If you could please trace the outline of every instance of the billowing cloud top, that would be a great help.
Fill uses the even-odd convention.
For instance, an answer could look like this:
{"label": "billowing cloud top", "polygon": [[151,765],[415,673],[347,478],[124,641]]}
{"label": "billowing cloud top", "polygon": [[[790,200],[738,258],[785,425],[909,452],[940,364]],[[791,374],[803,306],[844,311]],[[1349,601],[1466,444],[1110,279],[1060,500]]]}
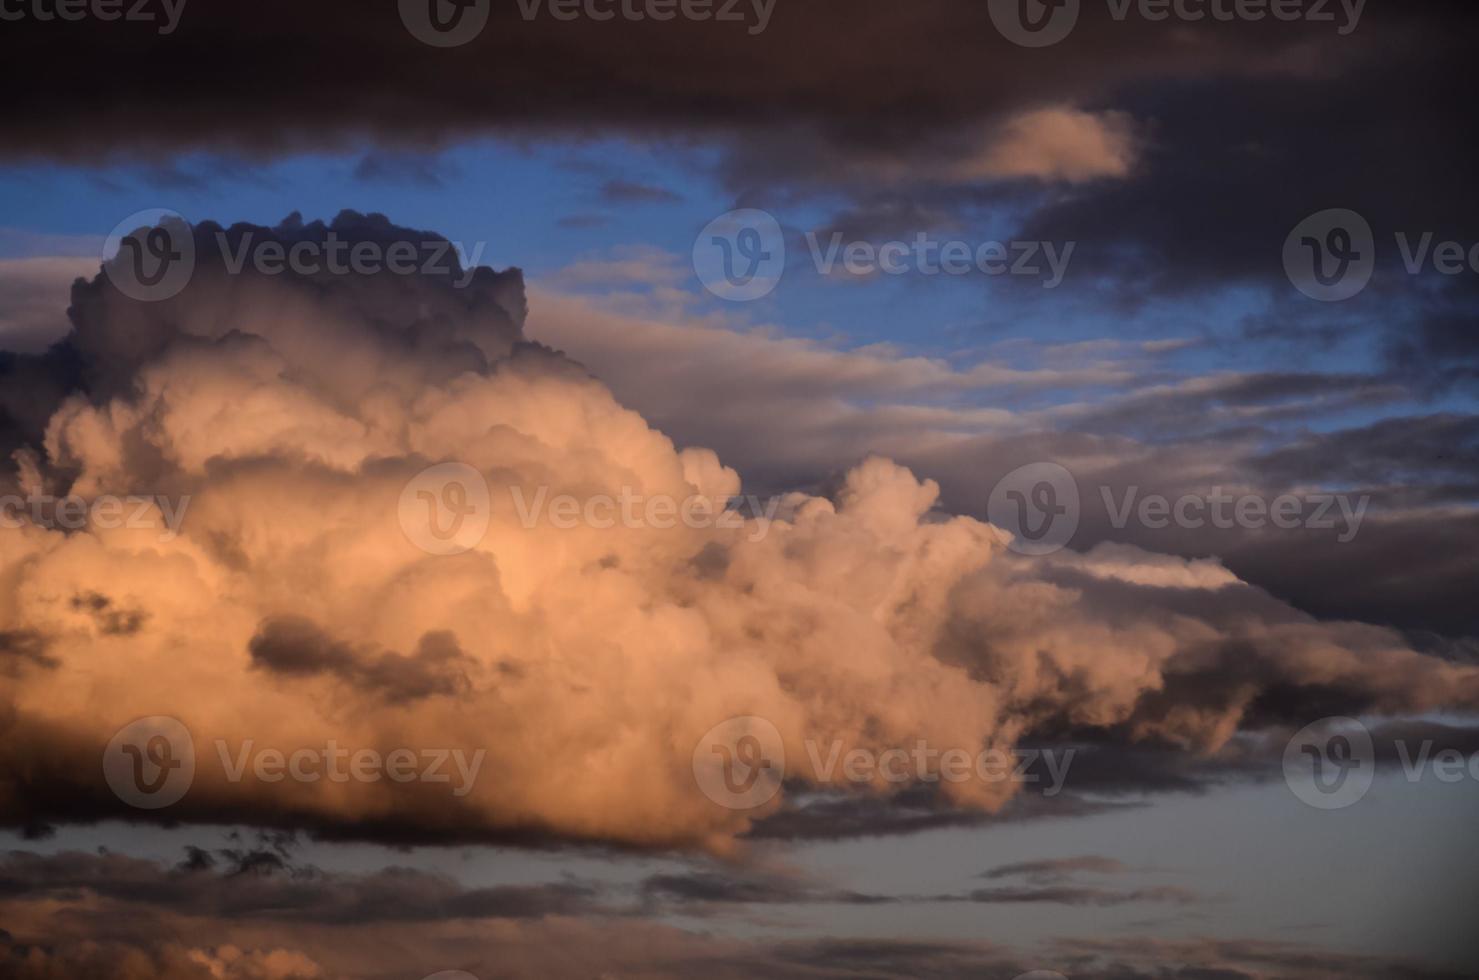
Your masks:
{"label": "billowing cloud top", "polygon": [[[727,848],[790,791],[749,812],[719,806],[696,786],[692,755],[706,732],[732,716],[760,716],[780,732],[792,787],[821,778],[804,764],[807,738],[864,748],[1010,749],[1024,739],[1078,732],[1214,752],[1241,729],[1293,722],[1288,705],[1393,713],[1479,704],[1479,671],[1415,653],[1390,631],[1352,623],[1320,623],[1239,582],[1214,564],[1144,556],[1129,549],[1029,560],[1011,556],[988,524],[935,513],[937,486],[880,457],[860,461],[830,498],[789,494],[770,520],[579,522],[565,528],[520,512],[555,497],[731,498],[742,484],[709,449],[676,447],[569,358],[524,340],[522,276],[448,264],[444,274],[230,271],[243,243],[434,243],[438,237],[347,212],[331,223],[194,228],[195,274],[178,295],[150,303],[127,298],[115,285],[116,263],[73,289],[73,334],[47,355],[5,362],[5,441],[13,452],[0,476],[0,495],[152,496],[149,526],[49,527],[24,519],[0,530],[0,811],[32,829],[59,821],[148,816],[111,794],[98,761],[115,732],[139,717],[170,715],[189,729],[197,757],[193,784],[166,819],[309,827],[326,834],[434,839],[576,839],[639,847]],[[475,778],[447,762],[448,782],[266,780],[232,768],[261,749],[323,748],[483,756]],[[424,469],[447,462],[470,466],[490,490],[489,530],[457,555],[418,548],[403,527],[402,495]],[[1011,782],[942,782],[953,804],[994,811],[1012,794]],[[883,781],[852,792],[887,793]]]}

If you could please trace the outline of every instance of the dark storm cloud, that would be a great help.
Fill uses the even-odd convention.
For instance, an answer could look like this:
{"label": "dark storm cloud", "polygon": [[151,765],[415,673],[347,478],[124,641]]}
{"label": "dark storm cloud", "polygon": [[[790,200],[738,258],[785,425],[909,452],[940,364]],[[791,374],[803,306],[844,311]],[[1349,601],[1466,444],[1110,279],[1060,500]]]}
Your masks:
{"label": "dark storm cloud", "polygon": [[266,918],[334,924],[434,921],[450,918],[531,918],[587,911],[595,907],[596,889],[569,881],[550,884],[468,888],[443,875],[394,866],[366,874],[328,872],[309,866],[292,865],[273,852],[219,853],[231,858],[222,869],[208,853],[193,848],[181,865],[171,868],[150,860],[109,853],[62,852],[51,856],[16,850],[0,856],[0,898],[66,896],[85,891],[106,900],[151,905],[221,919]]}
{"label": "dark storm cloud", "polygon": [[425,633],[413,655],[405,655],[390,651],[358,650],[348,644],[338,641],[312,622],[301,617],[280,617],[264,621],[248,646],[255,665],[287,678],[329,675],[367,691],[377,693],[394,702],[407,702],[438,695],[455,696],[469,689],[467,671],[474,663],[462,652],[453,634],[446,632]]}
{"label": "dark storm cloud", "polygon": [[1409,505],[1466,502],[1479,498],[1479,416],[1444,413],[1432,415],[1385,418],[1369,424],[1331,432],[1307,433],[1286,445],[1252,457],[1247,462],[1273,486],[1282,488],[1313,480],[1326,484],[1375,488],[1395,486],[1405,495],[1396,502]]}
{"label": "dark storm cloud", "polygon": [[974,890],[963,900],[980,904],[1043,904],[1077,906],[1108,907],[1139,903],[1164,903],[1189,904],[1199,900],[1199,895],[1187,889],[1165,886],[1118,891],[1100,888],[1065,886],[1042,887],[1004,887]]}
{"label": "dark storm cloud", "polygon": [[[0,937],[0,972],[27,980],[118,980],[147,977],[153,980],[254,980],[263,976],[360,976],[377,980],[419,975],[433,963],[451,964],[486,976],[588,977],[604,972],[666,979],[692,976],[806,978],[838,977],[921,978],[1011,977],[1042,968],[1093,980],[1279,976],[1299,980],[1336,976],[1412,980],[1459,975],[1377,955],[1344,955],[1298,944],[1252,940],[1058,939],[1032,953],[985,942],[825,937],[787,941],[735,939],[675,930],[633,910],[604,904],[601,889],[569,880],[534,885],[469,887],[445,876],[393,867],[361,873],[332,872],[277,861],[243,872],[243,853],[192,848],[179,866],[107,853],[65,852],[47,855],[15,850],[0,857],[0,910],[8,925]],[[278,973],[254,970],[270,958]]]}
{"label": "dark storm cloud", "polygon": [[1075,873],[1086,872],[1098,874],[1116,874],[1133,870],[1119,860],[1095,855],[1087,855],[1078,857],[1017,862],[998,866],[982,873],[981,877],[991,879],[1019,876],[1024,876],[1037,881],[1060,880]]}
{"label": "dark storm cloud", "polygon": [[[1053,818],[1065,819],[1125,811],[1139,804],[1097,799],[1091,800],[1073,794],[1072,787],[1054,798],[1026,791],[1015,796],[1000,812],[989,814],[954,806],[938,790],[938,784],[909,787],[887,797],[848,794],[836,795],[817,794],[803,795],[757,823],[746,836],[755,841],[824,841],[911,834],[933,830],[962,827],[984,827]],[[1182,779],[1173,788],[1184,791],[1199,785]],[[1077,784],[1079,757],[1075,757],[1071,783]]]}
{"label": "dark storm cloud", "polygon": [[110,597],[97,592],[86,592],[75,595],[71,601],[71,607],[90,616],[102,634],[110,636],[127,636],[140,632],[148,617],[144,611],[119,608]]}
{"label": "dark storm cloud", "polygon": [[[87,19],[64,23],[23,19],[6,27],[17,43],[0,72],[13,105],[0,132],[11,155],[83,158],[194,146],[265,152],[338,145],[372,134],[389,144],[426,145],[490,130],[624,128],[657,134],[696,127],[715,132],[800,125],[822,135],[824,143],[862,152],[917,143],[923,134],[1051,102],[1095,100],[1134,80],[1221,74],[1292,76],[1326,74],[1367,55],[1378,34],[1401,43],[1431,31],[1431,7],[1369,10],[1361,30],[1342,38],[1329,23],[1113,23],[1106,9],[1088,3],[1076,32],[1051,50],[1030,50],[1010,44],[993,28],[986,6],[926,0],[903,7],[883,0],[865,0],[842,11],[805,4],[782,5],[758,36],[732,23],[675,19],[663,23],[522,16],[518,4],[492,4],[488,26],[467,45],[443,50],[421,43],[403,26],[394,3],[268,1],[246,9],[226,4],[190,8],[166,38],[149,23]],[[108,84],[109,99],[98,100],[98,81]]]}
{"label": "dark storm cloud", "polygon": [[825,888],[799,879],[734,871],[718,872],[697,871],[678,874],[652,875],[641,884],[640,892],[645,899],[677,903],[677,907],[691,914],[695,905],[710,904],[828,904],[873,905],[896,903],[905,900],[897,897],[862,893],[850,890]]}
{"label": "dark storm cloud", "polygon": [[59,661],[47,655],[48,641],[44,635],[30,630],[0,631],[0,674],[15,676],[23,669],[30,667],[53,669],[60,666]]}

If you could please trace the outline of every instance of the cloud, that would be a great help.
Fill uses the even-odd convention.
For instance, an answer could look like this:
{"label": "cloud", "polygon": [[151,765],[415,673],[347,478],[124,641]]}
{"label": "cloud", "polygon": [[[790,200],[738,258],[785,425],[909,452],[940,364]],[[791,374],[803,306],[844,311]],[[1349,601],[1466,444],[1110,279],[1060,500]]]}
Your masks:
{"label": "cloud", "polygon": [[600,192],[601,199],[607,204],[646,203],[674,203],[683,201],[682,196],[664,188],[656,187],[626,180],[612,179],[603,183]]}
{"label": "cloud", "polygon": [[419,638],[415,654],[408,656],[392,652],[360,651],[334,639],[309,620],[294,615],[264,620],[248,646],[254,665],[288,679],[330,674],[364,690],[379,693],[394,701],[408,701],[435,695],[456,696],[466,691],[470,683],[465,671],[472,662],[462,653],[453,634],[444,631],[430,632]]}
{"label": "cloud", "polygon": [[1054,107],[1027,112],[1008,120],[978,162],[966,163],[963,177],[978,178],[1026,177],[1077,182],[1100,178],[1126,177],[1135,163],[1135,142],[1130,118],[1122,113],[1094,114],[1064,107]]}
{"label": "cloud", "polygon": [[[1198,373],[1173,365],[1177,343],[1092,342],[1069,348],[1020,342],[959,359],[917,357],[887,346],[852,347],[791,337],[771,326],[709,314],[677,289],[637,303],[625,294],[573,295],[536,287],[529,334],[567,352],[591,368],[619,397],[682,445],[708,445],[762,488],[818,487],[868,453],[882,453],[940,484],[943,508],[982,517],[990,486],[1017,466],[1049,459],[1068,467],[1080,484],[1083,512],[1073,547],[1087,551],[1102,543],[1125,543],[1166,556],[1110,561],[1111,552],[1097,551],[1096,569],[1154,584],[1236,578],[1264,588],[1319,617],[1362,620],[1457,638],[1479,632],[1479,619],[1459,593],[1479,572],[1478,476],[1473,462],[1474,416],[1459,411],[1433,412],[1398,378],[1384,372],[1286,370]],[[1136,495],[1205,496],[1234,488],[1272,500],[1281,494],[1343,493],[1371,498],[1370,510],[1354,539],[1332,529],[1149,528],[1134,520],[1116,527],[1104,497],[1121,502],[1133,486]]]}
{"label": "cloud", "polygon": [[993,879],[1017,876],[1024,876],[1034,879],[1056,880],[1077,872],[1091,872],[1097,874],[1119,874],[1133,869],[1116,859],[1093,855],[1079,857],[1019,862],[998,866],[983,873],[981,877]]}
{"label": "cloud", "polygon": [[[143,528],[2,528],[0,634],[27,638],[1,678],[8,734],[0,751],[0,808],[17,827],[152,814],[128,808],[107,789],[97,760],[116,731],[139,717],[169,713],[187,727],[197,748],[194,779],[183,799],[153,817],[174,822],[231,822],[396,841],[586,841],[623,847],[733,850],[757,821],[808,789],[807,778],[753,813],[722,808],[698,790],[693,752],[709,729],[731,717],[757,715],[775,724],[789,759],[802,760],[809,737],[874,751],[913,745],[1008,750],[1033,737],[1093,733],[1112,745],[1173,745],[1190,759],[1228,749],[1242,729],[1287,723],[1304,702],[1393,715],[1479,705],[1479,669],[1418,653],[1391,631],[1349,622],[1322,623],[1234,580],[1213,564],[1147,556],[1150,576],[1136,575],[1133,550],[1028,562],[1008,555],[997,532],[977,519],[938,512],[939,486],[875,455],[841,473],[826,495],[784,493],[771,522],[749,517],[736,526],[556,525],[520,517],[520,506],[541,494],[728,498],[741,490],[740,477],[708,449],[677,446],[574,361],[524,338],[525,302],[519,273],[428,274],[228,271],[227,258],[250,239],[286,245],[440,239],[349,212],[327,225],[294,217],[277,228],[197,226],[195,276],[179,295],[152,304],[126,299],[104,275],[73,290],[74,333],[48,356],[10,360],[6,377],[39,393],[6,437],[21,449],[0,474],[0,491],[189,496],[189,515],[174,538]],[[328,751],[328,745],[387,754],[486,753],[486,765],[456,793],[446,781],[264,779],[232,762],[258,752]],[[426,467],[451,460],[475,468],[491,494],[487,533],[459,555],[434,556],[414,545],[399,520],[402,491]],[[849,371],[885,392],[951,378],[944,366],[804,351],[780,372]],[[1016,793],[1012,783],[971,780],[937,785],[949,808],[999,813]],[[900,788],[880,780],[849,792],[886,798]]]}
{"label": "cloud", "polygon": [[1099,888],[1060,886],[1040,887],[1005,887],[973,890],[967,897],[967,901],[985,904],[1049,904],[1075,906],[1109,907],[1137,903],[1163,903],[1188,904],[1200,900],[1196,893],[1183,888],[1165,886],[1117,891]]}
{"label": "cloud", "polygon": [[[687,147],[696,134],[729,151],[722,168],[740,191],[780,179],[801,184],[840,176],[814,167],[819,158],[873,160],[872,172],[932,162],[925,179],[961,168],[976,176],[1076,180],[1122,173],[1124,149],[1099,114],[1124,92],[1198,79],[1327,80],[1390,49],[1377,39],[1442,39],[1445,29],[1428,3],[1368,12],[1359,32],[1339,37],[1331,24],[1275,22],[1115,22],[1106,8],[1085,9],[1072,36],[1051,50],[1028,50],[1005,40],[984,8],[964,10],[947,0],[921,0],[902,16],[894,5],[873,0],[849,8],[844,23],[834,10],[800,8],[778,12],[757,35],[741,24],[675,18],[658,25],[624,18],[572,21],[493,5],[486,28],[467,46],[450,51],[417,42],[391,7],[370,14],[344,1],[304,6],[271,0],[247,13],[212,8],[184,11],[178,29],[162,44],[153,23],[84,18],[60,38],[32,17],[14,24],[18,52],[0,70],[17,106],[0,131],[11,158],[92,160],[200,149],[263,156],[306,150],[357,149],[368,138],[388,153],[439,147],[482,135],[581,137],[602,132]],[[256,64],[264,43],[281,39],[285,29],[294,38],[284,60],[246,92],[236,84],[240,66]],[[90,65],[89,78],[110,78],[118,105],[101,108],[88,79],[57,82],[47,71],[58,62]],[[1017,129],[983,158],[980,134]]]}

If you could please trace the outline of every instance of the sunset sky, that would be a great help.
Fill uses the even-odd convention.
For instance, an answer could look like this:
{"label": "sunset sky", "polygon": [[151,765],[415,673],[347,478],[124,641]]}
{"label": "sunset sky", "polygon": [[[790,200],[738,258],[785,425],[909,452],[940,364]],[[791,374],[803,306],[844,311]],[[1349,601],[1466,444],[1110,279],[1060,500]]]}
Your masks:
{"label": "sunset sky", "polygon": [[1388,0],[854,0],[332,0],[209,5],[202,0],[2,0],[0,145],[0,977],[33,980],[497,980],[501,978],[1426,978],[1479,976],[1479,603],[1479,220],[1469,4]]}

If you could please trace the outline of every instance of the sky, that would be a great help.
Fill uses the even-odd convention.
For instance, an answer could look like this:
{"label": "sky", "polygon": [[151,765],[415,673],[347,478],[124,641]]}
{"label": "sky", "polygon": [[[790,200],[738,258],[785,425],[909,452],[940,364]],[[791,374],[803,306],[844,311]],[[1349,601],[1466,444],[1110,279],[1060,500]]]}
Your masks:
{"label": "sky", "polygon": [[910,4],[419,1],[228,6],[0,4],[8,110],[0,134],[0,976],[193,980],[752,977],[1257,978],[1475,976],[1479,861],[1468,838],[1479,812],[1479,414],[1479,210],[1466,67],[1474,12],[1456,3],[914,1]]}

